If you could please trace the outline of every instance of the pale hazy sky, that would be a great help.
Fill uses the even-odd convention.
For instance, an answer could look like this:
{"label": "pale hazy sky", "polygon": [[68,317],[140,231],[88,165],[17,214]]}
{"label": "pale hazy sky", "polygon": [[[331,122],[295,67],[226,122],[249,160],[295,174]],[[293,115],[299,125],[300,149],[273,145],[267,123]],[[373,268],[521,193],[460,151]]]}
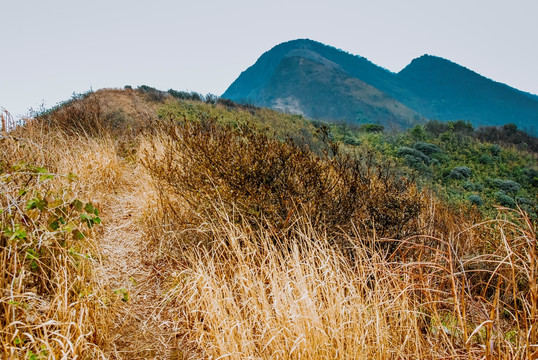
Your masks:
{"label": "pale hazy sky", "polygon": [[71,97],[73,92],[84,92],[92,88],[135,86],[145,84],[161,89],[187,90],[220,95],[235,79],[263,53],[279,43],[299,38],[309,38],[367,58],[377,64],[397,73],[414,58],[426,53],[447,58],[488,77],[525,91],[538,94],[538,0],[354,0],[307,1],[277,0],[260,2],[252,0],[207,1],[69,0],[0,0],[0,105],[16,115],[25,115],[30,107],[37,108],[44,101],[47,108]]}

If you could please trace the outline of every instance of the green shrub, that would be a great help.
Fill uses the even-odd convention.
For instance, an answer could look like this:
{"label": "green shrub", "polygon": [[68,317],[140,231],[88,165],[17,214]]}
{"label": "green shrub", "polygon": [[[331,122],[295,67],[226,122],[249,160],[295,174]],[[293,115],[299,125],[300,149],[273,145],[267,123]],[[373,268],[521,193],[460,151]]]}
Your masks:
{"label": "green shrub", "polygon": [[[424,164],[429,165],[431,161],[430,157],[429,157],[420,151],[419,150],[407,147],[403,146],[405,147],[400,147],[397,152],[398,156],[404,157],[409,156],[413,157],[419,160],[424,163]],[[415,161],[414,159],[413,162]]]}
{"label": "green shrub", "polygon": [[473,204],[479,206],[483,205],[483,202],[480,196],[475,194],[468,196],[468,200]]}
{"label": "green shrub", "polygon": [[421,172],[427,172],[429,168],[427,167],[421,159],[411,155],[407,154],[404,157],[407,167],[408,166],[415,169],[420,171]]}
{"label": "green shrub", "polygon": [[463,183],[463,188],[468,191],[476,191],[480,192],[483,191],[484,187],[482,184],[478,183],[474,183],[468,180]]}
{"label": "green shrub", "polygon": [[503,191],[504,193],[515,194],[520,190],[521,186],[520,184],[512,180],[494,179],[492,181],[492,185],[497,188]]}
{"label": "green shrub", "polygon": [[487,154],[483,154],[479,159],[479,163],[486,165],[493,164],[494,160],[491,156]]}
{"label": "green shrub", "polygon": [[449,174],[449,177],[453,179],[461,180],[470,178],[470,177],[472,173],[470,169],[468,167],[464,166],[459,166],[452,169]]}
{"label": "green shrub", "polygon": [[355,137],[350,135],[346,135],[343,140],[343,143],[347,145],[353,145],[355,146],[360,145],[361,142]]}
{"label": "green shrub", "polygon": [[423,126],[419,125],[417,125],[411,129],[410,132],[413,137],[418,140],[422,140],[426,138],[427,136],[427,134]]}
{"label": "green shrub", "polygon": [[167,91],[172,97],[182,100],[202,101],[203,97],[200,93],[192,92],[178,91],[171,89]]}
{"label": "green shrub", "polygon": [[495,192],[494,196],[498,203],[503,206],[507,207],[514,208],[516,207],[516,203],[514,199],[513,198],[509,196],[501,190],[496,192]]}
{"label": "green shrub", "polygon": [[429,156],[433,154],[439,153],[443,152],[442,151],[437,145],[429,143],[423,142],[416,142],[413,146],[413,148],[420,151],[425,154]]}
{"label": "green shrub", "polygon": [[493,145],[491,145],[489,149],[492,155],[495,156],[499,156],[501,154],[502,150],[502,149],[499,145],[495,144]]}
{"label": "green shrub", "polygon": [[475,189],[474,183],[473,183],[470,181],[465,181],[463,184],[463,188],[468,191],[474,191]]}
{"label": "green shrub", "polygon": [[516,197],[516,202],[520,208],[527,212],[532,218],[536,220],[538,215],[538,210],[536,202],[530,199],[522,197],[518,197],[517,199]]}
{"label": "green shrub", "polygon": [[517,197],[516,200],[517,203],[521,205],[528,205],[532,206],[536,205],[536,203],[530,199],[523,197]]}
{"label": "green shrub", "polygon": [[374,133],[383,132],[384,130],[384,126],[379,124],[364,124],[360,126],[360,130],[365,132]]}
{"label": "green shrub", "polygon": [[147,99],[153,102],[162,102],[166,97],[166,93],[149,86],[145,85],[141,85],[136,89],[146,95]]}
{"label": "green shrub", "polygon": [[433,120],[431,121],[430,121],[424,125],[425,130],[431,135],[437,137],[444,133],[448,132],[450,129],[449,125],[445,122],[444,122],[437,120]]}

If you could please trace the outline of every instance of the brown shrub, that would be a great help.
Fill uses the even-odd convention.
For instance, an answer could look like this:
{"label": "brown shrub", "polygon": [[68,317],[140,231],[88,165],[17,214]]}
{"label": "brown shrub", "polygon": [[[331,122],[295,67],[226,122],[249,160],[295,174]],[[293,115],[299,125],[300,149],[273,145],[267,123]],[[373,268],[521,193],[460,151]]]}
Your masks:
{"label": "brown shrub", "polygon": [[213,216],[215,199],[231,215],[236,209],[250,225],[258,224],[261,219],[278,233],[283,234],[291,223],[301,214],[307,215],[316,229],[330,233],[359,231],[364,234],[376,233],[378,237],[404,237],[416,231],[418,215],[422,205],[420,195],[413,184],[396,175],[389,165],[377,162],[372,154],[351,156],[342,154],[320,157],[305,149],[294,145],[291,141],[281,142],[258,133],[246,125],[236,129],[218,125],[212,120],[197,122],[168,122],[159,124],[160,149],[155,146],[146,148],[143,162],[157,183],[163,197],[178,196],[186,202],[194,213],[204,218]]}

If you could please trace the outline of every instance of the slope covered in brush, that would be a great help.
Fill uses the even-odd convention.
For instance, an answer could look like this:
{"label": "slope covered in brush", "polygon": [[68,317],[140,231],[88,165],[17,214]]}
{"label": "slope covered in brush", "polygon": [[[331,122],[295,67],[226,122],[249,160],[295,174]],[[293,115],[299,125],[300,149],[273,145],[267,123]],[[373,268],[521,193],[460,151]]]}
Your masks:
{"label": "slope covered in brush", "polygon": [[[463,121],[447,122],[431,121],[400,132],[389,131],[376,124],[365,124],[358,126],[311,121],[301,116],[283,114],[265,109],[254,109],[250,111],[229,108],[225,111],[217,106],[205,103],[168,102],[158,111],[163,118],[173,117],[180,118],[192,116],[199,119],[212,118],[227,124],[253,124],[267,133],[282,140],[289,138],[319,154],[327,149],[327,142],[339,143],[342,150],[351,153],[362,154],[372,151],[376,156],[386,162],[395,161],[398,165],[398,171],[437,191],[445,200],[454,205],[476,206],[483,212],[491,214],[495,206],[522,207],[534,213],[538,191],[536,157],[537,139],[517,129],[514,123],[500,128],[490,127],[474,129],[471,123]],[[508,189],[502,184],[515,183],[514,187]],[[468,168],[460,175],[458,169]]]}
{"label": "slope covered in brush", "polygon": [[[84,94],[43,113],[1,138],[0,158],[0,270],[0,350],[4,358],[82,359],[185,358],[208,359],[352,359],[531,358],[538,340],[536,273],[536,220],[523,210],[508,210],[482,215],[470,202],[449,206],[411,176],[431,166],[443,166],[450,170],[444,189],[480,172],[473,164],[473,150],[487,151],[499,175],[513,171],[531,156],[528,152],[475,142],[469,123],[432,123],[401,134],[385,134],[379,125],[371,124],[358,128],[335,126],[198,94],[174,91],[162,92],[146,86],[135,90],[105,90]],[[501,177],[492,183],[507,192],[529,190]],[[458,149],[448,147],[449,140],[458,140]],[[437,167],[428,181],[434,185]],[[498,220],[482,221],[491,214]]]}
{"label": "slope covered in brush", "polygon": [[394,159],[409,176],[414,176],[419,184],[434,190],[449,203],[460,206],[472,204],[488,214],[492,214],[494,206],[504,206],[516,209],[518,206],[525,209],[535,216],[538,194],[537,139],[517,129],[516,125],[510,124],[500,128],[492,127],[474,129],[470,123],[462,121],[450,122],[430,121],[423,125],[418,125],[411,129],[398,133],[384,132],[368,126],[358,127],[343,125],[330,125],[335,139],[352,145],[359,144],[364,147],[374,149],[383,156]]}

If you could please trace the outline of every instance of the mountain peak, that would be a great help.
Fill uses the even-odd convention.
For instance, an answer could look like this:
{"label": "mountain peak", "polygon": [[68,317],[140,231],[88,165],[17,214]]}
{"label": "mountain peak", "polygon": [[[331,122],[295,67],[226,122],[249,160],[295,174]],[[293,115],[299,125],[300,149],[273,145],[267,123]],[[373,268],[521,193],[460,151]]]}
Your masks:
{"label": "mountain peak", "polygon": [[408,71],[417,67],[423,69],[433,68],[439,71],[445,71],[449,69],[459,70],[463,70],[472,71],[456,63],[447,59],[438,56],[427,54],[425,54],[412,60],[410,64],[403,69],[400,73]]}
{"label": "mountain peak", "polygon": [[[358,55],[354,55],[310,39],[296,39],[279,44],[265,53],[236,79],[222,96],[238,102],[246,102],[262,106],[275,106],[276,99],[281,106],[283,102],[281,94],[285,94],[292,107],[297,111],[311,117],[329,120],[338,113],[340,117],[331,119],[352,122],[378,122],[389,121],[408,126],[424,117],[442,120],[470,120],[475,126],[514,123],[521,128],[531,128],[538,122],[538,97],[520,91],[489,79],[459,64],[438,56],[425,54],[415,59],[399,73],[393,73]],[[411,113],[415,114],[412,121],[408,118]],[[325,104],[328,109],[322,109],[321,104]],[[347,109],[344,114],[340,109]]]}

